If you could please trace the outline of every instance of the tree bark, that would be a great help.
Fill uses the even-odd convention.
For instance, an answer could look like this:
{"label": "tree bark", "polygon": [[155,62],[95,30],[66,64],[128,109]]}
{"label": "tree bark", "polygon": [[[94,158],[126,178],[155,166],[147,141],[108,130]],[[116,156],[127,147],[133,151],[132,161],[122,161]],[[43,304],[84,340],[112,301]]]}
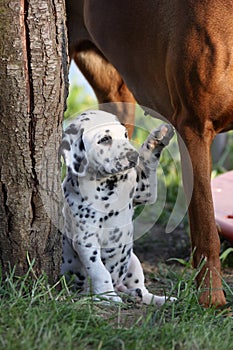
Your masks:
{"label": "tree bark", "polygon": [[0,76],[0,108],[1,114],[0,129],[0,262],[4,276],[11,267],[16,266],[16,275],[24,275],[28,269],[28,256],[31,261],[35,260],[33,269],[38,275],[45,272],[48,276],[50,282],[54,282],[57,277],[60,265],[61,251],[61,237],[56,220],[51,215],[49,208],[53,205],[52,213],[56,211],[57,207],[54,202],[46,203],[46,199],[51,198],[50,193],[59,192],[60,184],[58,157],[58,149],[62,132],[62,121],[67,91],[67,63],[65,9],[63,0],[0,0],[0,46],[1,53]]}

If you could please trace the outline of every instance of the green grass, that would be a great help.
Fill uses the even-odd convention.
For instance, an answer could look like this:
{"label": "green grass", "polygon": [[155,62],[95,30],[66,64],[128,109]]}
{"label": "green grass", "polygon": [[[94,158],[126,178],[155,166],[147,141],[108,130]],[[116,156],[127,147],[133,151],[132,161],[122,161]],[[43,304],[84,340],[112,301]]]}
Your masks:
{"label": "green grass", "polygon": [[[232,335],[233,321],[231,317],[226,317],[226,312],[213,309],[204,309],[197,303],[197,294],[194,283],[195,271],[190,270],[190,264],[179,261],[185,265],[183,270],[175,266],[160,265],[156,276],[146,277],[157,279],[163,285],[165,289],[178,297],[178,301],[172,304],[167,303],[160,309],[153,306],[143,306],[130,303],[119,305],[106,305],[92,301],[91,297],[78,298],[69,292],[63,280],[53,287],[48,286],[46,276],[43,276],[32,279],[32,266],[26,276],[17,279],[14,272],[4,281],[0,282],[0,349],[8,350],[21,349],[25,350],[70,349],[107,349],[111,350],[174,349],[200,349],[211,350],[232,349]],[[232,286],[225,284],[229,305],[233,307],[233,291]]]}

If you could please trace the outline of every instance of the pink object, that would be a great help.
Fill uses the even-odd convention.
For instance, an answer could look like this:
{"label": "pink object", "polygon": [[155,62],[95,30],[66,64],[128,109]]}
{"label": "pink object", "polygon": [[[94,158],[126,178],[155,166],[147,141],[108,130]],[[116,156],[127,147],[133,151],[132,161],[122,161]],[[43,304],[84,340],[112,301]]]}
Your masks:
{"label": "pink object", "polygon": [[214,205],[215,212],[215,216],[219,231],[219,234],[233,243],[233,170],[223,174],[219,176],[212,180],[212,190]]}

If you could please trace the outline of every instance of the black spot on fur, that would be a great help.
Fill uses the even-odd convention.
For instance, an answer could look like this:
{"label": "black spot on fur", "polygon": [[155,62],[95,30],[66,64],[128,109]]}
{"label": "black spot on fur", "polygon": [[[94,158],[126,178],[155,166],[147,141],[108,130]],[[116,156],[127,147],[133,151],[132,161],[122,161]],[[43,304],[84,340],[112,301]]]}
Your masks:
{"label": "black spot on fur", "polygon": [[154,156],[159,159],[161,154],[162,153],[155,153]]}
{"label": "black spot on fur", "polygon": [[111,266],[109,271],[111,274],[114,270],[115,266],[113,266],[115,265]]}
{"label": "black spot on fur", "polygon": [[60,147],[63,151],[63,149],[66,150],[70,151],[71,149],[70,144],[67,140],[63,140]]}
{"label": "black spot on fur", "polygon": [[121,231],[119,235],[115,240],[116,243],[119,242],[123,234]]}
{"label": "black spot on fur", "polygon": [[142,292],[140,288],[138,288],[137,287],[136,292],[138,296],[138,297],[142,298],[143,297]]}
{"label": "black spot on fur", "polygon": [[146,179],[147,177],[144,171],[142,169],[141,173],[141,177],[142,179]]}
{"label": "black spot on fur", "polygon": [[85,150],[85,148],[82,138],[79,145],[80,152],[81,151]]}
{"label": "black spot on fur", "polygon": [[79,156],[75,153],[74,152],[74,156],[73,154],[75,160],[80,163],[81,162],[83,158]]}
{"label": "black spot on fur", "polygon": [[80,163],[74,162],[73,165],[76,172],[79,172],[81,166]]}
{"label": "black spot on fur", "polygon": [[130,192],[129,197],[132,198],[134,194],[134,188],[132,188],[132,190]]}
{"label": "black spot on fur", "polygon": [[115,248],[110,248],[105,250],[107,254],[108,253],[111,253],[115,251]]}
{"label": "black spot on fur", "polygon": [[76,274],[78,278],[82,281],[83,281],[87,278],[85,276],[78,272]]}
{"label": "black spot on fur", "polygon": [[112,179],[107,179],[106,181],[106,185],[109,190],[113,190],[117,185],[117,178],[118,177],[114,176],[112,177],[110,178]]}
{"label": "black spot on fur", "polygon": [[68,128],[65,130],[65,134],[77,134],[79,131],[78,127],[74,124],[70,124]]}
{"label": "black spot on fur", "polygon": [[119,278],[124,274],[125,266],[125,264],[121,266],[119,273]]}
{"label": "black spot on fur", "polygon": [[143,182],[141,186],[141,191],[143,192],[145,189],[145,184]]}
{"label": "black spot on fur", "polygon": [[126,260],[126,255],[125,257],[121,258],[120,262],[122,263],[123,262]]}

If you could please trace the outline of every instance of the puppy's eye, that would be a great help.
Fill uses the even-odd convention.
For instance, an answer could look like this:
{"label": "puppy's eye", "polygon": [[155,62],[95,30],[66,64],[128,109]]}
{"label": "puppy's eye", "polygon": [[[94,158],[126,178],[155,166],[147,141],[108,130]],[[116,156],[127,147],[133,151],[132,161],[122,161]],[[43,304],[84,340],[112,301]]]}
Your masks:
{"label": "puppy's eye", "polygon": [[128,133],[126,131],[125,133],[125,137],[127,140],[128,136]]}
{"label": "puppy's eye", "polygon": [[112,143],[112,137],[109,135],[107,135],[105,136],[98,141],[97,143],[99,144],[103,144],[108,145]]}

